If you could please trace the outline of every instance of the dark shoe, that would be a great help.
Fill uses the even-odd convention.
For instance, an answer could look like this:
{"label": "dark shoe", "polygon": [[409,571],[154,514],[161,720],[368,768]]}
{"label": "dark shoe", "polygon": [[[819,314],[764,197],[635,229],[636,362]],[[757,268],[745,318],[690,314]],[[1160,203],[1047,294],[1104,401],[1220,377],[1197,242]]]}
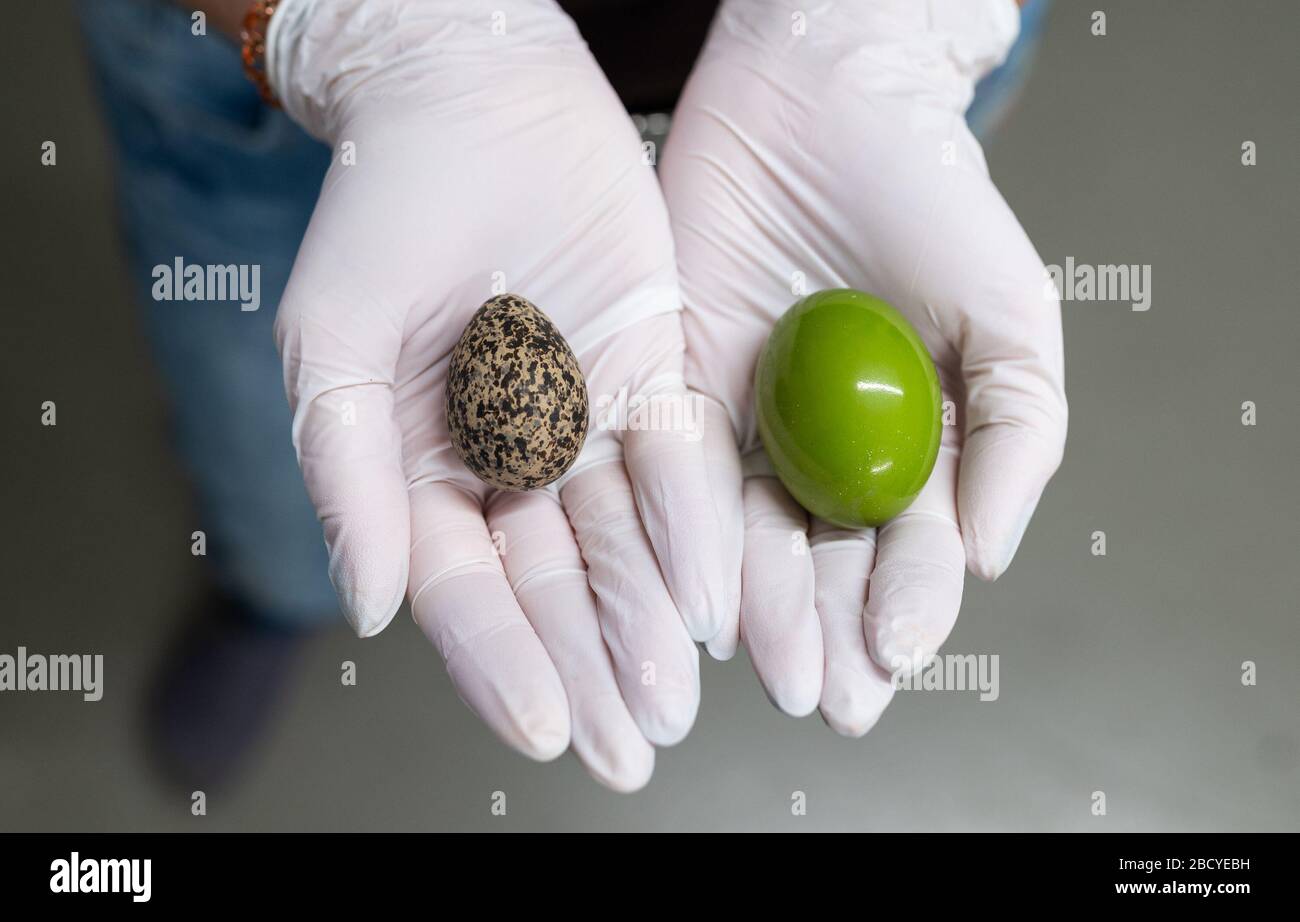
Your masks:
{"label": "dark shoe", "polygon": [[148,704],[148,732],[153,752],[168,775],[188,790],[207,790],[227,785],[266,732],[271,717],[288,686],[288,680],[309,634],[263,623],[236,602],[216,595],[206,602],[196,618],[185,627],[168,650],[151,689]]}

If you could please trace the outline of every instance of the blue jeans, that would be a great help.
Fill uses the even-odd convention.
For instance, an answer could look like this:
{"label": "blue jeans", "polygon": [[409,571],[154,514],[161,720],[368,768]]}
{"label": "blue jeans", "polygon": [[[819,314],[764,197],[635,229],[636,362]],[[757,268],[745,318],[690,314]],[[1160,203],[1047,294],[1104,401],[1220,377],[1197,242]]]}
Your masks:
{"label": "blue jeans", "polygon": [[[331,156],[328,148],[310,139],[280,111],[264,106],[242,73],[237,50],[221,36],[193,37],[187,12],[157,0],[82,0],[79,11],[115,150],[117,197],[129,264],[155,361],[165,381],[178,448],[197,496],[198,528],[206,532],[208,557],[219,586],[264,618],[288,626],[322,622],[337,612],[322,535],[302,482],[290,438],[290,414],[272,334],[274,314]],[[259,264],[262,303],[257,311],[242,311],[235,301],[157,301],[152,296],[154,266],[172,266],[178,256],[187,264]]]}
{"label": "blue jeans", "polygon": [[[197,495],[199,519],[218,586],[263,618],[290,627],[330,620],[337,610],[320,529],[303,487],[290,439],[290,417],[272,337],[273,317],[331,157],[328,148],[309,138],[280,111],[266,107],[242,74],[237,48],[215,35],[194,37],[186,11],[159,0],[80,0],[79,10],[116,153],[117,196],[131,275],[143,307],[146,329],[170,399],[177,445]],[[155,266],[172,266],[178,256],[190,265],[260,265],[261,303],[257,311],[242,311],[234,300],[165,301],[152,298]],[[987,126],[1019,83],[1045,0],[1032,0],[1024,12],[1025,29],[1006,66],[982,81],[968,117],[977,133]]]}

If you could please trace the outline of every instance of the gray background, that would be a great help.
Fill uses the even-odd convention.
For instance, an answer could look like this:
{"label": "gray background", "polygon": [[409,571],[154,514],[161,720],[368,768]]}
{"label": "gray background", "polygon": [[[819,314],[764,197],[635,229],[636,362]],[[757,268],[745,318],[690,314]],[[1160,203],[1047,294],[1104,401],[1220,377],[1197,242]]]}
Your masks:
{"label": "gray background", "polygon": [[[1000,654],[1002,699],[990,704],[962,694],[901,693],[876,729],[861,741],[839,739],[816,718],[788,719],[770,707],[742,655],[726,665],[702,658],[703,705],[693,734],[660,756],[648,789],[627,797],[600,789],[570,756],[540,767],[504,749],[457,700],[438,660],[407,616],[364,643],[339,626],[313,641],[267,742],[240,787],[210,799],[208,817],[191,817],[188,796],[155,776],[140,747],[140,693],[181,613],[201,584],[187,546],[194,523],[181,472],[167,448],[163,403],[131,301],[112,220],[106,147],[66,5],[30,4],[5,56],[0,238],[6,269],[0,397],[5,419],[0,651],[95,651],[106,655],[106,698],[92,705],[73,694],[0,694],[0,830],[469,829],[1300,830],[1300,621],[1297,617],[1295,351],[1300,339],[1295,262],[1300,212],[1297,35],[1300,5],[1290,1],[1109,3],[1109,36],[1089,35],[1090,3],[1057,3],[1030,89],[987,153],[993,173],[1048,263],[1151,263],[1154,307],[1139,314],[1120,304],[1065,304],[1070,436],[1067,454],[1010,572],[994,586],[969,581],[963,614],[946,651]],[[59,138],[59,167],[38,166],[39,142]],[[39,426],[40,401],[58,401],[58,428]],[[360,686],[340,687],[339,663],[357,661]],[[1258,402],[1259,426],[1241,426],[1241,401]],[[1258,142],[1259,165],[1240,166],[1240,144]],[[1090,533],[1107,532],[1109,556],[1090,555]],[[1258,663],[1258,687],[1241,686],[1242,661]],[[1109,815],[1090,815],[1092,791],[1106,791]],[[792,791],[807,792],[808,816],[791,816]],[[508,816],[488,812],[494,790],[507,792]]]}

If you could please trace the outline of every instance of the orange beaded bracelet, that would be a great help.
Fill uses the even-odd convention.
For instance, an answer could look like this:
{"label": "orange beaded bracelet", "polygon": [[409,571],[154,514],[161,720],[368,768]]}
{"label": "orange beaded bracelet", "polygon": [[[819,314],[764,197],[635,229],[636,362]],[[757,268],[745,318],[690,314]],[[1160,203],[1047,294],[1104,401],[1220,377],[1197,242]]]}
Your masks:
{"label": "orange beaded bracelet", "polygon": [[248,79],[253,82],[263,100],[271,106],[279,108],[279,102],[274,97],[265,68],[266,39],[270,18],[274,13],[279,0],[254,0],[244,18],[241,31],[241,54],[244,72]]}

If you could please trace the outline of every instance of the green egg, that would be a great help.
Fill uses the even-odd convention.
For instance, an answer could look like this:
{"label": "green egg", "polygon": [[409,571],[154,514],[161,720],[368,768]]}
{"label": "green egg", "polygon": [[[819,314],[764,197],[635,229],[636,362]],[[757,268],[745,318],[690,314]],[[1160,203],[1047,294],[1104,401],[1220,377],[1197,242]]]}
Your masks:
{"label": "green egg", "polygon": [[894,307],[877,297],[850,288],[819,291],[797,302],[778,320],[759,357],[754,376],[758,428],[763,445],[783,485],[804,508],[822,518],[845,527],[877,526],[896,516],[915,500],[932,472],[939,450],[942,425],[941,389],[933,361],[915,329]]}

